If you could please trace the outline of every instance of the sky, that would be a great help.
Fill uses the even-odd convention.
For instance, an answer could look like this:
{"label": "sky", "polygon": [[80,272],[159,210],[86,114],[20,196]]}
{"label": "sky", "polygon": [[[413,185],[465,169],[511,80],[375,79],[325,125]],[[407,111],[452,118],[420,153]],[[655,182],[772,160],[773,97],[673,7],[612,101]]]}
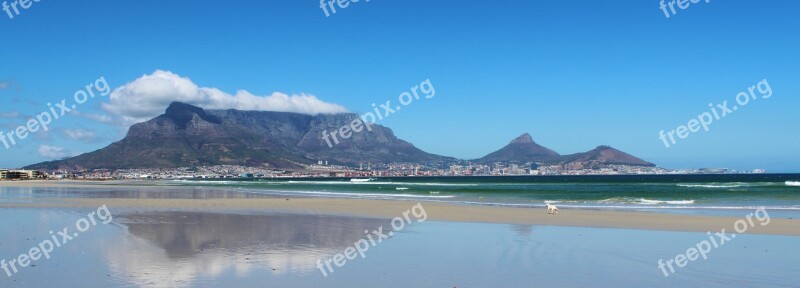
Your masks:
{"label": "sky", "polygon": [[[430,153],[468,159],[478,158],[497,150],[522,133],[530,133],[536,142],[565,155],[585,151],[606,144],[667,168],[699,168],[766,169],[770,172],[800,172],[800,115],[800,16],[800,2],[789,0],[763,1],[701,1],[666,17],[657,0],[603,1],[493,1],[361,0],[327,15],[318,1],[190,1],[108,1],[90,0],[66,1],[39,0],[12,18],[0,10],[0,132],[7,134],[64,100],[73,104],[76,93],[96,94],[62,116],[6,148],[0,142],[0,167],[12,168],[97,150],[123,138],[129,125],[159,115],[171,101],[186,101],[207,108],[290,111],[304,113],[366,112],[390,99],[395,106],[399,95],[428,79],[435,89],[435,97],[419,99],[377,123],[392,128],[397,136]],[[674,143],[659,138],[659,132],[677,130],[719,104],[736,104],[737,94],[755,86],[752,101],[682,139],[673,132]]]}

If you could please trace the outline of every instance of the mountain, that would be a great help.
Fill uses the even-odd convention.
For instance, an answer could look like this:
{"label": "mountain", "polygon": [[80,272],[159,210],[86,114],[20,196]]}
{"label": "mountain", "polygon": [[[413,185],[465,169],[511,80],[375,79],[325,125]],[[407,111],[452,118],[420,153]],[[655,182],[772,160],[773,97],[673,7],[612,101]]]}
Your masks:
{"label": "mountain", "polygon": [[609,165],[621,165],[638,166],[655,167],[655,164],[648,162],[631,155],[608,146],[600,146],[590,151],[563,156],[552,150],[535,143],[529,134],[525,133],[511,141],[508,145],[473,162],[488,164],[496,162],[509,162],[528,163],[528,162],[553,165],[558,164],[563,165],[571,169],[580,169],[589,168],[594,169]]}
{"label": "mountain", "polygon": [[299,169],[305,164],[313,164],[319,161],[327,161],[331,164],[353,165],[362,162],[448,162],[456,159],[427,153],[396,137],[390,129],[380,125],[371,125],[371,131],[364,129],[347,139],[338,138],[338,144],[331,140],[332,148],[323,137],[322,131],[334,132],[360,118],[352,113],[311,115],[283,112],[224,110],[207,110],[185,103],[173,102],[162,115],[148,121],[132,125],[125,138],[99,150],[63,160],[45,162],[28,166],[29,169],[61,169],[80,170],[84,169],[163,168],[185,167],[196,165],[238,165],[255,166],[268,165],[275,168],[288,169]]}
{"label": "mountain", "polygon": [[542,163],[555,162],[561,158],[561,155],[554,151],[538,144],[534,142],[530,134],[525,133],[511,141],[507,146],[474,161],[480,163],[509,162],[514,161],[523,163],[528,162]]}
{"label": "mountain", "polygon": [[[284,112],[225,110],[207,110],[185,103],[173,102],[163,114],[145,122],[134,124],[123,139],[98,150],[67,159],[38,163],[24,168],[29,169],[54,170],[124,169],[129,168],[169,168],[205,165],[225,165],[266,166],[279,169],[302,169],[305,165],[325,161],[331,164],[353,165],[368,163],[410,162],[415,163],[454,162],[458,159],[426,153],[410,143],[397,138],[389,128],[379,125],[370,125],[346,139],[332,137],[333,132],[359,121],[359,115],[351,113],[310,115]],[[551,164],[559,164],[570,169],[600,168],[611,164],[652,167],[656,165],[607,146],[600,146],[591,151],[564,156],[535,142],[529,134],[525,133],[513,140],[503,148],[474,161],[480,163],[509,162]]]}
{"label": "mountain", "polygon": [[655,167],[656,165],[631,155],[608,146],[599,146],[591,151],[563,156],[561,160],[561,164],[570,166],[577,169],[588,168],[596,168],[600,165],[621,165],[638,166]]}

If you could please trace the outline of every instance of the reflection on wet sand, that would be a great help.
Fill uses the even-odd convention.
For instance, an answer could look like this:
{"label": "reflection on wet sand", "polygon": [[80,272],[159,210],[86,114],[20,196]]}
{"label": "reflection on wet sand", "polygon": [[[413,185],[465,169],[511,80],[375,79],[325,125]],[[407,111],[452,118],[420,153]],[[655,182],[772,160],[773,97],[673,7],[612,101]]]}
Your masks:
{"label": "reflection on wet sand", "polygon": [[185,212],[152,212],[145,214],[132,214],[120,217],[121,223],[127,227],[130,235],[107,252],[110,268],[124,281],[136,285],[171,287],[196,285],[206,281],[210,281],[224,273],[233,273],[233,277],[255,277],[250,273],[263,273],[264,277],[288,273],[298,275],[317,276],[315,265],[318,259],[337,253],[359,239],[363,238],[364,230],[373,229],[386,224],[385,220],[327,216],[293,215],[249,215]]}

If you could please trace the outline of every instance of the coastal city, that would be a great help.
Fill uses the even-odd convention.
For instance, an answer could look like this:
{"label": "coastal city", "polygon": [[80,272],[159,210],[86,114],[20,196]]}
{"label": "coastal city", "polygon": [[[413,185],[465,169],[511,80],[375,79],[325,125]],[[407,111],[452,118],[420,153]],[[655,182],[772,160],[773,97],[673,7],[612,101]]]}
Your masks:
{"label": "coastal city", "polygon": [[589,169],[571,169],[562,165],[550,165],[494,163],[493,165],[475,164],[470,162],[449,164],[439,163],[367,163],[354,167],[338,165],[329,165],[322,160],[316,164],[306,166],[304,170],[282,170],[269,167],[253,167],[237,165],[221,165],[173,168],[101,169],[82,171],[71,171],[63,170],[49,171],[0,169],[0,180],[66,179],[122,180],[127,179],[205,179],[250,178],[311,177],[402,177],[425,176],[538,176],[579,175],[641,175],[716,174],[754,174],[767,173],[762,169],[744,171],[721,168],[681,169],[668,169],[657,167],[622,165],[605,165],[599,168]]}

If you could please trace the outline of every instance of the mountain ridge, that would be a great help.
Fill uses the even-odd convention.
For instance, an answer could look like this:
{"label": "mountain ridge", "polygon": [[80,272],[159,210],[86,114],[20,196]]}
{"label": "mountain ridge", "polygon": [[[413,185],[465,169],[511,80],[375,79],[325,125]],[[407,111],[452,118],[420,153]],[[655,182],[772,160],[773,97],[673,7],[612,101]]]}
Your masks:
{"label": "mountain ridge", "polygon": [[76,169],[170,168],[200,165],[224,165],[267,166],[284,169],[301,169],[304,165],[313,164],[319,161],[328,161],[337,164],[353,165],[362,162],[382,162],[399,161],[420,162],[453,161],[453,158],[431,154],[418,149],[410,143],[397,138],[389,128],[374,124],[369,132],[354,133],[351,137],[332,147],[328,146],[321,137],[322,130],[333,131],[358,119],[358,115],[351,113],[311,115],[287,112],[227,110],[205,110],[196,106],[179,102],[172,102],[164,113],[150,120],[132,125],[124,138],[101,149],[66,159],[39,163],[27,166],[36,169]]}
{"label": "mountain ridge", "polygon": [[625,165],[634,166],[655,167],[656,165],[606,145],[601,145],[590,151],[566,155],[562,155],[553,150],[538,144],[534,141],[529,133],[524,133],[511,141],[506,146],[483,157],[473,160],[474,162],[488,164],[499,162],[507,162],[532,163],[550,165],[561,165],[575,169],[592,168],[598,168],[602,166],[613,165]]}
{"label": "mountain ridge", "polygon": [[[354,166],[361,163],[381,163],[400,162],[423,163],[444,163],[461,161],[455,158],[428,153],[416,147],[411,143],[396,137],[391,129],[382,125],[372,124],[370,130],[355,133],[331,147],[322,137],[323,131],[334,132],[360,118],[356,113],[322,114],[312,115],[287,112],[228,110],[206,110],[197,106],[180,102],[173,102],[166,109],[164,113],[150,120],[132,125],[124,138],[103,148],[66,159],[38,163],[24,167],[30,169],[58,170],[124,169],[129,168],[172,168],[202,165],[225,165],[268,166],[272,168],[295,170],[322,161],[336,164]],[[567,167],[597,167],[614,164],[653,167],[656,165],[607,146],[600,146],[587,152],[564,155],[536,143],[529,133],[524,133],[502,148],[474,161],[479,163],[512,162],[560,165]]]}

